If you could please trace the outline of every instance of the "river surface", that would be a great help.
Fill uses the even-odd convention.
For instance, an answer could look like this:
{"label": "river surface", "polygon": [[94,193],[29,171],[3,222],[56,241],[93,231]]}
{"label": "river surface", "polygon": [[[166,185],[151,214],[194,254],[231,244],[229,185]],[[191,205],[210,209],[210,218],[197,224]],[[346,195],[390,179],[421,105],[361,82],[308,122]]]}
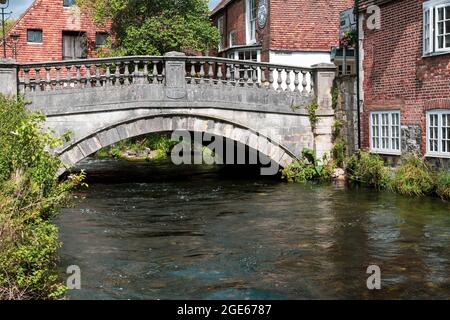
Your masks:
{"label": "river surface", "polygon": [[[367,299],[450,299],[450,205],[436,198],[413,199],[372,190],[334,185],[288,184],[276,179],[260,179],[251,169],[239,170],[208,166],[188,167],[174,167],[166,163],[134,163],[111,160],[90,160],[80,165],[91,172],[89,188],[78,192],[74,207],[62,211],[57,221],[63,246],[61,252],[60,273],[63,278],[68,265],[80,266],[82,290],[69,290],[67,299]],[[367,268],[371,265],[379,265],[382,275],[382,289],[373,291],[367,289]]]}

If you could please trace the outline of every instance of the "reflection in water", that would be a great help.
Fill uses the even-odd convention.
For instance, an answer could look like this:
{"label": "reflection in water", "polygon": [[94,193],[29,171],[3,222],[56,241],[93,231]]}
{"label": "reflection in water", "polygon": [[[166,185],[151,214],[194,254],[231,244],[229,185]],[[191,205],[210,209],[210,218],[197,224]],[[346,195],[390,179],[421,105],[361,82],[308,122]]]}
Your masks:
{"label": "reflection in water", "polygon": [[[97,181],[77,196],[87,197],[76,203],[75,207],[63,210],[58,220],[64,245],[62,250],[61,275],[68,265],[80,265],[82,272],[82,290],[68,292],[69,299],[216,299],[401,298],[448,298],[450,293],[450,205],[435,198],[412,199],[365,189],[346,189],[342,187],[287,184],[274,180],[246,177],[241,170],[237,176],[213,167],[171,167],[164,164],[128,163],[117,161],[92,162],[82,165],[94,172],[90,176]],[[376,292],[366,289],[367,267],[373,264],[380,265],[382,272],[382,290]],[[106,178],[112,174],[115,182],[132,179],[140,182],[113,184]],[[109,169],[120,169],[121,175],[115,172]]]}

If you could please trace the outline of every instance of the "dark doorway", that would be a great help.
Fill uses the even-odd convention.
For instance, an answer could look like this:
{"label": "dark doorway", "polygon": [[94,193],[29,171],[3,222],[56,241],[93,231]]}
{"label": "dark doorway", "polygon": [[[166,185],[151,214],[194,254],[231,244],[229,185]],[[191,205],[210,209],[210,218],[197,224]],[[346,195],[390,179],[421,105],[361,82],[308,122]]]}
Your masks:
{"label": "dark doorway", "polygon": [[67,60],[82,59],[87,58],[87,38],[85,32],[69,32],[63,31],[63,60]]}

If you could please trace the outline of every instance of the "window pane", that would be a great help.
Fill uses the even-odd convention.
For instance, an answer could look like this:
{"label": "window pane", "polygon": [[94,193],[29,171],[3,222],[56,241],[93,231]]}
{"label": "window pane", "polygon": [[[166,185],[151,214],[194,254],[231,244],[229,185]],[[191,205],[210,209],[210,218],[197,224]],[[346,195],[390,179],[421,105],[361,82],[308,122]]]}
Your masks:
{"label": "window pane", "polygon": [[445,17],[446,19],[450,19],[450,6],[446,6],[445,9]]}
{"label": "window pane", "polygon": [[439,131],[438,124],[438,115],[436,114],[430,114],[429,117],[429,146],[430,152],[438,152],[438,135]]}
{"label": "window pane", "polygon": [[438,11],[438,21],[440,21],[444,20],[444,8],[439,8]]}
{"label": "window pane", "polygon": [[450,153],[450,113],[448,114],[442,114],[442,152],[446,153]]}
{"label": "window pane", "polygon": [[27,30],[27,42],[34,43],[42,43],[42,30]]}

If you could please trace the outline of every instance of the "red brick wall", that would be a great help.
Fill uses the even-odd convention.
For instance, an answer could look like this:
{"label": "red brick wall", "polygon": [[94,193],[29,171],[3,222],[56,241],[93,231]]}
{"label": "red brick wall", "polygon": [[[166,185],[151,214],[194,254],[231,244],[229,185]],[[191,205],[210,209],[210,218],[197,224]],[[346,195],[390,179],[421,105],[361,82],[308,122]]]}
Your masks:
{"label": "red brick wall", "polygon": [[271,37],[270,45],[271,49],[294,50],[330,51],[331,46],[338,44],[339,34],[339,17],[341,12],[354,6],[354,0],[270,0],[271,23],[270,28]]}
{"label": "red brick wall", "polygon": [[[63,7],[63,0],[36,0],[12,29],[9,34],[15,32],[20,35],[17,45],[17,58],[18,62],[30,62],[43,61],[62,60],[62,31],[73,31],[86,32],[88,40],[88,56],[92,57],[94,53],[96,32],[109,32],[110,25],[103,27],[96,26],[88,15],[80,13],[78,7],[66,8]],[[27,29],[43,29],[43,44],[27,44]],[[8,55],[12,56],[11,49]]]}
{"label": "red brick wall", "polygon": [[363,141],[363,147],[369,148],[369,111],[387,109],[401,109],[402,124],[416,124],[420,126],[422,134],[422,153],[426,152],[426,122],[425,111],[431,108],[450,108],[450,54],[431,57],[422,57],[422,31],[423,25],[422,0],[404,0],[400,1],[394,1],[381,6],[381,30],[365,30],[364,41],[364,59],[363,63],[364,71],[364,111],[362,117]]}

